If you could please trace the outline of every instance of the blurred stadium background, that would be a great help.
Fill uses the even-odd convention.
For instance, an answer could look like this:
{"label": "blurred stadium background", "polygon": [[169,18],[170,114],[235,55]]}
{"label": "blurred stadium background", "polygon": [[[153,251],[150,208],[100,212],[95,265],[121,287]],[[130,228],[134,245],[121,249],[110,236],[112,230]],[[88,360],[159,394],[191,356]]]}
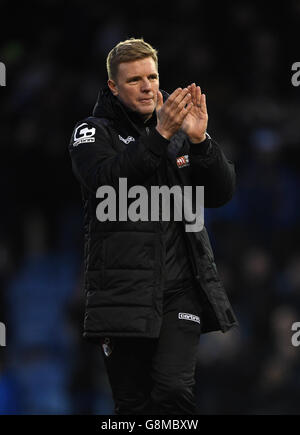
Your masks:
{"label": "blurred stadium background", "polygon": [[214,246],[217,264],[240,322],[240,328],[227,334],[216,333],[205,335],[200,339],[197,371],[199,412],[205,414],[272,414],[299,413],[300,393],[300,349],[291,345],[291,324],[300,320],[300,209],[298,204],[300,183],[300,89],[291,85],[291,65],[300,60],[299,47],[300,2],[295,0],[267,3],[249,1],[211,2],[191,0],[169,2],[95,2],[61,1],[25,2],[11,8],[11,2],[1,1],[0,60],[6,64],[7,86],[0,88],[1,149],[0,304],[0,321],[6,324],[6,347],[0,347],[0,414],[112,414],[112,402],[99,348],[81,339],[84,302],[82,287],[82,215],[80,191],[72,173],[67,148],[75,122],[91,114],[99,88],[106,83],[105,59],[108,52],[117,42],[132,36],[142,37],[158,49],[161,88],[168,92],[195,81],[207,95],[209,115],[209,132],[222,146],[236,166],[238,185],[234,199],[223,208],[206,210],[206,224]]}

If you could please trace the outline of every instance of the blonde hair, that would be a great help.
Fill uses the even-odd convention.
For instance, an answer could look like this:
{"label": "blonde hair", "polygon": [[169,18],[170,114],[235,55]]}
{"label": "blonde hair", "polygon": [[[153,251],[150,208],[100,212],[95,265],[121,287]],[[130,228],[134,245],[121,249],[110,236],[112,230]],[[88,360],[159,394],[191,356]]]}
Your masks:
{"label": "blonde hair", "polygon": [[141,38],[139,39],[131,38],[124,41],[118,43],[109,53],[106,60],[106,64],[108,76],[109,79],[116,81],[118,71],[118,67],[120,63],[133,61],[146,58],[146,57],[152,57],[158,69],[158,63],[157,50],[152,47],[149,43],[147,43]]}

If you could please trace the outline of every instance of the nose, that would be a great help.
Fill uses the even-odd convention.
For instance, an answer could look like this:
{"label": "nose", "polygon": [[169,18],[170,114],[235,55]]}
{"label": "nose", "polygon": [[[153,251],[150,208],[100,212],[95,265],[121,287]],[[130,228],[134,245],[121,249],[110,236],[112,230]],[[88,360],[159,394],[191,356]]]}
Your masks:
{"label": "nose", "polygon": [[151,84],[150,80],[146,78],[146,79],[143,80],[141,86],[141,91],[143,92],[147,92],[151,90]]}

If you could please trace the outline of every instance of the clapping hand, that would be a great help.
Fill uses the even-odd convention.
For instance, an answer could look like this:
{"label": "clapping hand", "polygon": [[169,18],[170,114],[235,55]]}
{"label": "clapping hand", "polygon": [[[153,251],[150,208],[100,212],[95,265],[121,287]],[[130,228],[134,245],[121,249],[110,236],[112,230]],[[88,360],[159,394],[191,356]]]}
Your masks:
{"label": "clapping hand", "polygon": [[203,142],[206,138],[206,132],[208,120],[208,116],[206,104],[206,98],[205,94],[202,94],[201,91],[200,86],[196,86],[194,83],[186,87],[191,95],[191,101],[193,105],[184,119],[181,127],[184,132],[188,135],[191,142],[194,143],[198,143]]}

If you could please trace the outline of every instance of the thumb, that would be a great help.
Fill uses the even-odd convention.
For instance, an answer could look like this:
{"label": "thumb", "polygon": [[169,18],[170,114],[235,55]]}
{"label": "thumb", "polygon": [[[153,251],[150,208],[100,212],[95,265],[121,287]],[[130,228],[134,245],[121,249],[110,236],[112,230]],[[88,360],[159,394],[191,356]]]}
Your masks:
{"label": "thumb", "polygon": [[158,89],[157,96],[157,101],[156,108],[156,112],[160,110],[163,105],[163,98],[162,94]]}

